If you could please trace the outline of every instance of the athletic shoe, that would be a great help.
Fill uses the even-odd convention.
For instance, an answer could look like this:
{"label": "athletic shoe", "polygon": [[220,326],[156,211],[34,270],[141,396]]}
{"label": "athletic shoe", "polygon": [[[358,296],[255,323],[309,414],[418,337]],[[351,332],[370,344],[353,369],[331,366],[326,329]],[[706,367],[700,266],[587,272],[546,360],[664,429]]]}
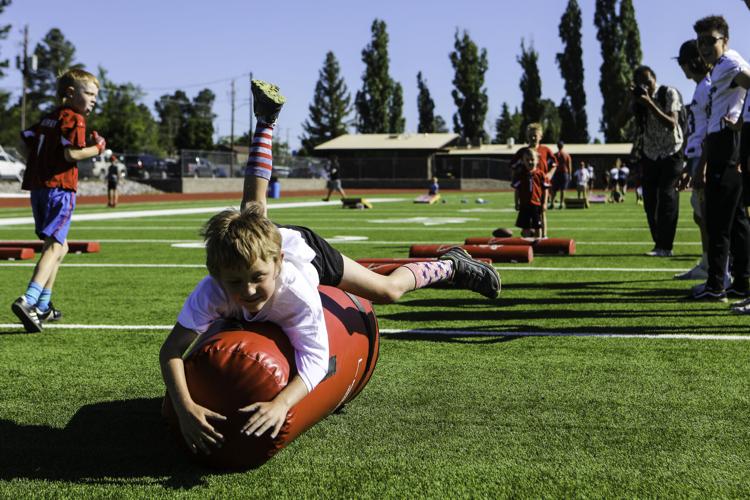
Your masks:
{"label": "athletic shoe", "polygon": [[454,267],[454,273],[451,281],[458,287],[468,289],[479,293],[489,298],[495,298],[500,293],[501,283],[500,277],[497,271],[492,265],[474,260],[465,250],[459,247],[453,247],[438,258],[441,260],[448,260],[452,262]]}
{"label": "athletic shoe", "polygon": [[750,306],[750,298],[747,298],[740,301],[734,303],[730,306],[732,309],[743,308],[747,306]]}
{"label": "athletic shoe", "polygon": [[[730,296],[742,298],[746,298],[750,297],[750,288],[748,288],[747,283],[737,284],[736,281],[729,285],[726,289],[726,295]],[[745,286],[738,286],[743,285]]]}
{"label": "athletic shoe", "polygon": [[707,280],[707,273],[706,269],[702,267],[699,262],[693,268],[687,271],[680,273],[674,275],[673,278],[677,280]]}
{"label": "athletic shoe", "polygon": [[656,248],[655,248],[645,254],[646,256],[665,257],[671,257],[674,255],[673,254],[672,250],[668,250]]}
{"label": "athletic shoe", "polygon": [[692,300],[708,301],[727,302],[727,296],[725,291],[712,288],[703,283],[693,287],[688,298]]}
{"label": "athletic shoe", "polygon": [[275,123],[286,99],[280,92],[278,86],[269,83],[261,80],[252,80],[251,85],[251,89],[253,97],[254,113],[258,120],[270,125]]}
{"label": "athletic shoe", "polygon": [[34,308],[37,315],[41,323],[48,322],[53,322],[61,320],[63,316],[63,312],[55,308],[50,301],[48,311],[42,311],[37,307]]}
{"label": "athletic shoe", "polygon": [[36,313],[35,307],[28,305],[23,295],[14,301],[11,307],[12,312],[16,315],[23,324],[25,330],[29,333],[37,333],[42,331],[42,325]]}

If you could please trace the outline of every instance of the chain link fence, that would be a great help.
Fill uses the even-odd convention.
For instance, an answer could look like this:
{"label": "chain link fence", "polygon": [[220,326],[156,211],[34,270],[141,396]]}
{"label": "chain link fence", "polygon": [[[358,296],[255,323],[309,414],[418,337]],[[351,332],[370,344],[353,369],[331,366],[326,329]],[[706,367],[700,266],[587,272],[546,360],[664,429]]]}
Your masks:
{"label": "chain link fence", "polygon": [[[223,151],[191,150],[181,150],[179,158],[175,160],[167,160],[168,164],[173,164],[170,173],[170,177],[215,178],[243,177],[248,157],[247,153]],[[328,160],[308,157],[300,157],[282,153],[273,155],[273,175],[280,178],[319,178],[327,176],[324,171]]]}

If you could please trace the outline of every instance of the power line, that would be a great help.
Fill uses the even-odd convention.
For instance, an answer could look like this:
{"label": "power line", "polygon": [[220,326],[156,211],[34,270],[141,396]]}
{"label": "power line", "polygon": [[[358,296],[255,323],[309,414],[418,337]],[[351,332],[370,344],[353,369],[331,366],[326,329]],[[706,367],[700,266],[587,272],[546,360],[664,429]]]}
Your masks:
{"label": "power line", "polygon": [[191,84],[179,85],[175,85],[160,87],[142,87],[142,90],[147,91],[161,91],[175,89],[190,88],[204,86],[213,85],[221,83],[229,82],[236,79],[245,77],[249,75],[248,72],[240,75],[230,77],[217,80],[199,83]]}

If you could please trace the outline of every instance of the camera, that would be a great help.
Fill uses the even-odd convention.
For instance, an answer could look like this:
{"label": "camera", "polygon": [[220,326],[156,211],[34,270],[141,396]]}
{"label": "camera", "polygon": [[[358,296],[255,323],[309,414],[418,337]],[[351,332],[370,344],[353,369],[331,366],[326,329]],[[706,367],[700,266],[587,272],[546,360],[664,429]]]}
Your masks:
{"label": "camera", "polygon": [[633,88],[633,94],[637,97],[642,97],[648,95],[648,90],[646,86],[642,85],[638,85]]}

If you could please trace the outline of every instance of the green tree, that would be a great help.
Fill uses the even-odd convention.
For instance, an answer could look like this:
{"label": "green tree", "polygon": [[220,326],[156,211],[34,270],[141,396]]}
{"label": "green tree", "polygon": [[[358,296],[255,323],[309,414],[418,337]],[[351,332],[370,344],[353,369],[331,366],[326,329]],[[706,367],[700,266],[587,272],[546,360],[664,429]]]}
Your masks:
{"label": "green tree", "polygon": [[542,84],[538,66],[538,54],[532,45],[527,48],[523,39],[521,45],[521,55],[517,57],[517,61],[521,67],[523,71],[519,86],[522,92],[522,102],[521,111],[523,119],[520,129],[525,130],[528,124],[541,121],[545,110],[542,100]]}
{"label": "green tree", "polygon": [[176,139],[180,130],[188,118],[191,104],[189,99],[185,92],[181,90],[177,90],[171,95],[167,94],[163,95],[153,104],[158,117],[158,133],[160,146],[168,155],[172,156],[178,153],[178,149],[176,145]]}
{"label": "green tree", "polygon": [[606,142],[625,142],[625,124],[618,122],[620,111],[627,102],[626,95],[631,78],[631,73],[628,69],[623,46],[623,36],[619,17],[616,12],[617,0],[596,0],[594,22],[597,29],[597,38],[600,43],[603,62],[600,68],[600,78],[599,85],[603,100],[600,128],[604,135]]}
{"label": "green tree", "polygon": [[542,99],[541,103],[543,111],[540,121],[544,130],[542,140],[543,143],[555,143],[560,140],[561,128],[561,118],[556,104],[550,99]]}
{"label": "green tree", "polygon": [[361,133],[384,133],[388,131],[389,125],[389,104],[394,86],[389,74],[388,35],[386,29],[386,22],[375,18],[371,27],[372,39],[362,52],[362,60],[365,64],[365,70],[362,77],[363,82],[362,89],[357,92],[355,99],[355,106],[357,114],[357,130]]}
{"label": "green tree", "polygon": [[420,133],[434,133],[435,119],[434,111],[435,105],[434,101],[431,97],[430,92],[422,75],[421,70],[417,75],[417,85],[418,89],[417,104],[419,119],[417,131]]}
{"label": "green tree", "polygon": [[484,122],[488,109],[488,99],[484,85],[485,74],[488,69],[487,49],[479,49],[469,36],[468,32],[464,30],[462,35],[456,30],[454,37],[454,51],[450,53],[450,60],[455,72],[453,81],[454,89],[451,94],[458,110],[453,116],[454,131],[460,134],[467,141],[472,144],[479,144],[487,141],[488,137],[484,129]]}
{"label": "green tree", "polygon": [[403,116],[403,89],[401,84],[397,82],[393,82],[393,89],[389,100],[388,113],[388,133],[403,133],[405,129],[405,119]]}
{"label": "green tree", "polygon": [[[11,103],[11,94],[4,90],[0,89],[0,144],[7,146],[19,144],[18,130],[20,121],[20,107]],[[0,26],[0,41],[7,39],[11,24]],[[0,61],[0,78],[5,77],[9,62],[7,58]],[[0,0],[0,15],[11,4],[11,0]]]}
{"label": "green tree", "polygon": [[642,54],[640,38],[640,34],[636,18],[635,11],[632,0],[622,0],[619,13],[619,21],[623,38],[623,50],[626,64],[631,73],[642,63]]}
{"label": "green tree", "polygon": [[589,141],[587,113],[585,108],[586,104],[586,96],[584,86],[584,70],[582,52],[582,16],[577,0],[570,0],[559,24],[559,34],[564,46],[563,51],[555,56],[565,85],[566,94],[557,110],[561,121],[561,128],[560,139],[566,142],[586,143]]}
{"label": "green tree", "polygon": [[213,149],[213,137],[214,131],[213,122],[215,115],[212,111],[213,104],[215,100],[215,94],[209,89],[202,89],[193,99],[188,109],[188,113],[186,119],[182,124],[175,139],[175,145],[177,149],[186,149],[209,150]]}
{"label": "green tree", "polygon": [[512,123],[512,119],[507,102],[503,102],[501,112],[495,123],[495,137],[493,142],[497,144],[506,144],[512,136],[515,141],[515,136],[511,133]]}
{"label": "green tree", "polygon": [[28,78],[27,109],[27,123],[32,123],[38,119],[40,115],[53,109],[58,103],[56,95],[57,78],[69,69],[78,68],[82,69],[83,65],[75,62],[75,48],[72,42],[68,41],[58,28],[52,28],[36,46],[33,53],[37,58],[38,70],[30,73]]}
{"label": "green tree", "polygon": [[334,138],[346,134],[346,119],[351,111],[351,97],[347,87],[340,73],[339,64],[333,52],[328,51],[323,66],[319,72],[319,77],[315,87],[313,101],[309,106],[309,116],[302,125],[305,134],[300,138],[304,154],[311,154],[316,146]]}
{"label": "green tree", "polygon": [[449,132],[446,121],[439,115],[435,115],[432,128],[434,133],[445,133]]}
{"label": "green tree", "polygon": [[139,152],[162,153],[158,141],[157,124],[147,106],[141,102],[145,95],[139,87],[132,83],[124,83],[120,84],[113,82],[109,79],[105,70],[100,67],[98,78],[100,82],[100,90],[96,109],[89,117],[87,121],[87,130],[98,130],[107,140],[107,147],[115,151],[124,152]]}
{"label": "green tree", "polygon": [[[0,41],[7,39],[10,30],[12,26],[9,24],[0,27]],[[9,66],[9,59],[2,59],[0,62],[0,78],[7,76],[5,71]],[[0,14],[2,14],[7,7],[11,4],[11,0],[0,0]]]}

